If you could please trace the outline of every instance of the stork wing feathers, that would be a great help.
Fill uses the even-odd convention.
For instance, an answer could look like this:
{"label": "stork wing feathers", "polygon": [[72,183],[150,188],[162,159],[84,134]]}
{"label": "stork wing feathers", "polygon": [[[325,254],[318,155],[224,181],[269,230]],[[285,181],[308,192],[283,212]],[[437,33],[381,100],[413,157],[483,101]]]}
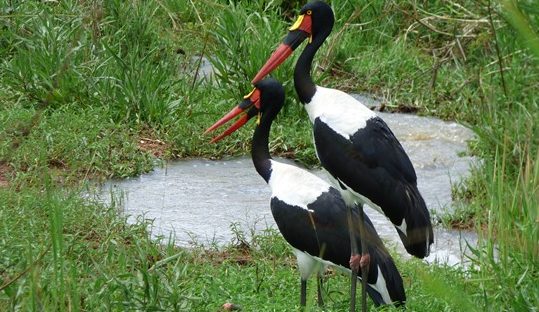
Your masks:
{"label": "stork wing feathers", "polygon": [[378,205],[395,226],[402,226],[399,233],[408,252],[418,257],[422,258],[429,254],[429,247],[433,239],[432,227],[429,213],[417,187],[415,172],[411,163],[400,144],[385,123],[378,116],[367,120],[366,126],[360,129],[349,138],[340,135],[318,118],[314,122],[313,129],[317,154],[323,166],[330,174],[356,193],[369,199],[374,204]]}
{"label": "stork wing feathers", "polygon": [[[272,214],[280,231],[288,242],[297,249],[322,258],[347,268],[350,255],[350,240],[347,216],[347,207],[340,195],[339,191],[332,187],[328,192],[324,192],[314,201],[308,205],[308,209],[289,205],[274,196],[271,201]],[[388,254],[369,217],[365,214],[368,248],[373,251],[378,249],[378,253]],[[360,224],[359,209],[353,209],[353,223]],[[356,228],[355,239],[360,244],[359,228]],[[374,258],[373,263],[378,262]]]}
{"label": "stork wing feathers", "polygon": [[402,177],[409,183],[415,184],[417,179],[412,163],[401,145],[387,125],[380,117],[375,117],[368,120],[366,127],[359,130],[349,138],[353,147],[353,152],[356,156],[354,158],[365,162],[371,168],[381,168],[387,171],[393,177],[397,179]]}
{"label": "stork wing feathers", "polygon": [[[315,200],[309,204],[307,209],[298,206],[290,205],[276,197],[271,198],[271,207],[273,216],[282,235],[293,247],[310,255],[318,257],[344,268],[348,268],[351,250],[347,216],[347,208],[339,192],[334,188],[330,188],[328,192],[324,192]],[[390,255],[385,248],[372,223],[366,214],[365,215],[368,248],[371,258],[368,279],[369,286],[368,293],[377,305],[390,303],[383,300],[380,292],[388,292],[392,300],[398,302],[405,302],[405,296],[400,275]],[[353,209],[352,222],[359,225],[359,209]],[[359,228],[357,228],[354,239],[360,244]],[[386,281],[384,285],[377,285],[380,278],[379,273],[383,274],[382,278]],[[384,287],[376,290],[373,285]]]}
{"label": "stork wing feathers", "polygon": [[376,117],[368,120],[366,127],[359,130],[349,139],[342,136],[334,131],[318,118],[314,122],[313,129],[317,154],[324,168],[334,176],[358,193],[364,196],[381,207],[392,222],[400,225],[407,209],[398,208],[408,201],[405,194],[402,190],[405,185],[416,185],[416,176],[412,164],[394,135],[381,119]]}

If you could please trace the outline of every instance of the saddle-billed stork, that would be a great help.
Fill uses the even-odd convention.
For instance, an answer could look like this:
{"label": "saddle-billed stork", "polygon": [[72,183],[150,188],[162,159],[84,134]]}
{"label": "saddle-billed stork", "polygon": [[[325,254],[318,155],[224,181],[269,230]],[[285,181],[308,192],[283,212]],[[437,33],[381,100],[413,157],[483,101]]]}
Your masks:
{"label": "saddle-billed stork", "polygon": [[[223,133],[211,141],[216,142],[240,128],[251,118],[258,115],[257,125],[252,140],[251,154],[253,163],[258,173],[271,187],[271,199],[270,204],[273,217],[282,235],[292,247],[297,258],[301,279],[301,287],[300,304],[306,305],[306,283],[311,274],[316,272],[320,276],[327,266],[333,266],[344,272],[350,272],[349,263],[351,248],[350,236],[357,242],[360,238],[358,232],[350,232],[348,219],[359,223],[359,211],[348,209],[339,191],[324,180],[309,172],[298,167],[273,160],[269,151],[269,135],[272,122],[284,104],[284,89],[278,81],[268,78],[255,84],[255,88],[241,103],[208,129],[206,133],[214,130],[239,115],[239,119]],[[366,225],[367,247],[370,257],[367,291],[376,305],[385,304],[403,305],[406,299],[402,279],[390,255],[383,245],[370,220],[365,214]],[[319,305],[322,301],[319,282],[318,293]]]}
{"label": "saddle-billed stork", "polygon": [[341,190],[348,206],[367,204],[381,212],[393,223],[407,251],[414,256],[421,258],[428,256],[434,237],[429,212],[417,186],[416,173],[410,160],[399,142],[384,121],[372,111],[351,96],[341,91],[322,87],[315,85],[311,76],[311,67],[314,56],[330,33],[334,23],[334,15],[330,6],[322,1],[316,1],[306,4],[301,10],[299,16],[282,43],[270,57],[251,82],[255,84],[281,64],[305,39],[309,39],[295,66],[294,75],[295,89],[308,114],[313,126],[313,134],[316,153],[322,165],[330,174]]}

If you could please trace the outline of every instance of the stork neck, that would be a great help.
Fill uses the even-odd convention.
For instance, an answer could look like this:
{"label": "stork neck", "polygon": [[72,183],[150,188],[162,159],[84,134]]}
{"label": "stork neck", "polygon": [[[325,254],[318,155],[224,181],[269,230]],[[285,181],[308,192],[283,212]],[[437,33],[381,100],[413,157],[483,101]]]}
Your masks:
{"label": "stork neck", "polygon": [[314,56],[324,41],[327,36],[319,36],[310,43],[306,45],[299,58],[296,64],[294,72],[294,82],[296,91],[300,100],[304,104],[309,103],[314,95],[316,91],[316,86],[313,81],[311,75],[311,69]]}
{"label": "stork neck", "polygon": [[263,179],[267,182],[269,181],[271,174],[271,156],[269,152],[269,138],[270,130],[272,122],[276,115],[276,113],[268,112],[269,113],[264,115],[259,125],[255,129],[252,141],[252,147],[251,152],[252,160],[256,170]]}

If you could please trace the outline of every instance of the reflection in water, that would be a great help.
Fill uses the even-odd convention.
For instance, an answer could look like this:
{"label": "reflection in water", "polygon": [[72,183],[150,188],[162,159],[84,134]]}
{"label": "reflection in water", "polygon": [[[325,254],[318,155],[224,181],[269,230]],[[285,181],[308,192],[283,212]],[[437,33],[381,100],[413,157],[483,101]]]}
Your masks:
{"label": "reflection in water", "polygon": [[[248,157],[234,159],[218,161],[202,160],[185,160],[168,163],[166,167],[135,178],[118,181],[110,181],[104,185],[101,198],[110,200],[111,191],[122,199],[124,211],[132,221],[139,216],[154,220],[152,231],[152,235],[168,237],[172,235],[179,245],[187,245],[191,242],[225,244],[234,237],[230,228],[231,224],[236,224],[238,228],[249,234],[252,229],[258,231],[275,225],[269,207],[269,189],[263,179],[259,177]],[[469,130],[457,124],[411,115],[378,113],[387,122],[408,153],[417,172],[419,188],[430,210],[435,214],[451,211],[451,182],[457,182],[468,173],[472,157],[458,157],[457,153],[466,151],[466,143],[473,135]],[[468,242],[474,246],[477,240],[475,234],[436,228],[433,252],[427,261],[431,262],[438,261],[452,265],[461,263]],[[366,209],[382,238],[387,239],[402,255],[406,254],[392,225],[381,215],[370,209]],[[314,172],[324,178],[326,174],[320,170]]]}

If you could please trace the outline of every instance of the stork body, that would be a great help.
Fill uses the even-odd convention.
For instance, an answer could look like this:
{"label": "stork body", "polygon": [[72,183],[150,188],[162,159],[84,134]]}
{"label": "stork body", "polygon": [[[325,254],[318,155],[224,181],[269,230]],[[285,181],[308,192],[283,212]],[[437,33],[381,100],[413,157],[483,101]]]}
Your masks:
{"label": "stork body", "polygon": [[[294,166],[270,160],[270,167],[271,173],[268,182],[272,192],[271,199],[271,211],[279,230],[285,239],[293,248],[298,261],[302,284],[314,273],[320,274],[326,266],[337,267],[340,271],[350,274],[349,262],[351,250],[347,213],[348,209],[338,190],[320,178],[306,171]],[[405,301],[402,280],[395,265],[369,220],[366,227],[369,237],[367,248],[371,259],[369,266],[368,286],[367,291],[376,305]],[[353,222],[359,223],[359,210],[353,210]],[[359,232],[355,232],[354,238],[358,243],[360,239]],[[259,171],[260,166],[255,165]]]}

